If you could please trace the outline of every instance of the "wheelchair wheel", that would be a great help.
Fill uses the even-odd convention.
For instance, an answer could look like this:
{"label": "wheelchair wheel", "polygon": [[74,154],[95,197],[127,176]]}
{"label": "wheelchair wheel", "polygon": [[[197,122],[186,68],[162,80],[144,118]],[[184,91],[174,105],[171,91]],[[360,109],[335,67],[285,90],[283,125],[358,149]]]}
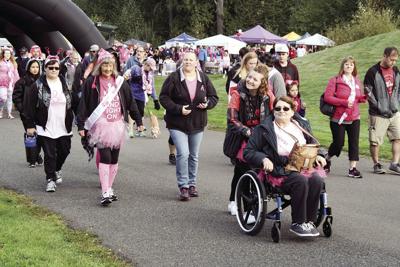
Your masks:
{"label": "wheelchair wheel", "polygon": [[319,226],[324,218],[325,217],[323,213],[324,209],[323,205],[321,204],[320,203],[320,208],[318,210],[317,214],[317,218],[315,222],[314,223],[315,227],[319,227]]}
{"label": "wheelchair wheel", "polygon": [[332,233],[332,228],[331,224],[327,221],[326,220],[323,224],[323,232],[326,237],[330,237]]}
{"label": "wheelchair wheel", "polygon": [[241,229],[247,234],[251,235],[255,235],[259,233],[263,226],[265,222],[266,205],[264,201],[266,195],[264,186],[259,180],[256,173],[253,171],[249,171],[240,177],[237,185],[235,195],[235,200],[237,205],[238,211],[236,215],[237,220]]}
{"label": "wheelchair wheel", "polygon": [[281,226],[281,223],[280,222],[275,222],[273,225],[272,229],[271,227],[271,236],[273,240],[275,243],[279,243],[281,234],[280,230]]}

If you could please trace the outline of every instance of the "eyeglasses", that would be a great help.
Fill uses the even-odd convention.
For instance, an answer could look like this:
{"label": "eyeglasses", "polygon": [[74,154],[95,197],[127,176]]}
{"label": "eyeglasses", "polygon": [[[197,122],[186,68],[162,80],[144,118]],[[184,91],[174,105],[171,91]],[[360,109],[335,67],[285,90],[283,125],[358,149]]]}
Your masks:
{"label": "eyeglasses", "polygon": [[287,111],[286,112],[290,110],[290,108],[288,107],[282,107],[278,106],[280,107],[275,107],[274,110],[278,112],[282,110],[283,108],[283,111]]}
{"label": "eyeglasses", "polygon": [[98,51],[90,51],[90,53],[96,53]]}
{"label": "eyeglasses", "polygon": [[47,67],[48,69],[53,71],[54,70],[58,70],[61,68],[57,67]]}

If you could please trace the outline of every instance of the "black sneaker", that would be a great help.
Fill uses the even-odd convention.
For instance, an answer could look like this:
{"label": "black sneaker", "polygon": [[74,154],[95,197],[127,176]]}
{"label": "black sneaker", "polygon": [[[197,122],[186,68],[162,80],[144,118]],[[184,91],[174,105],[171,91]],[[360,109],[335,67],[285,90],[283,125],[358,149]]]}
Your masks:
{"label": "black sneaker", "polygon": [[313,235],[307,223],[297,224],[299,223],[293,223],[290,228],[289,231],[301,237],[312,237]]}
{"label": "black sneaker", "polygon": [[100,204],[103,206],[107,206],[112,202],[111,200],[108,192],[106,192],[102,194],[102,196]]}
{"label": "black sneaker", "polygon": [[383,167],[379,162],[375,164],[373,168],[374,172],[374,173],[381,174],[385,174],[386,172],[385,168],[384,170]]}
{"label": "black sneaker", "polygon": [[30,168],[34,168],[37,166],[33,163],[31,163],[27,166]]}
{"label": "black sneaker", "polygon": [[355,167],[351,169],[350,169],[348,173],[348,177],[357,178],[362,178],[362,175],[359,170],[358,171]]}
{"label": "black sneaker", "polygon": [[197,190],[195,186],[190,186],[189,189],[189,196],[192,197],[198,197],[199,195]]}
{"label": "black sneaker", "polygon": [[169,163],[173,165],[176,165],[176,158],[175,154],[169,154]]}
{"label": "black sneaker", "polygon": [[397,174],[400,174],[400,164],[398,163],[391,163],[389,167],[389,170]]}

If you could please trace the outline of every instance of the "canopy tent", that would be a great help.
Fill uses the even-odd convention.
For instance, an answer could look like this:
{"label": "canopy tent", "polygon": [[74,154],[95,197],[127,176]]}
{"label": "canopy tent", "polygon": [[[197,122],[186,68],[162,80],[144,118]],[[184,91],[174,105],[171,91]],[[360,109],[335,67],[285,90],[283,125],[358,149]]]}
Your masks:
{"label": "canopy tent", "polygon": [[283,43],[287,43],[287,40],[270,32],[269,32],[259,25],[256,26],[242,33],[241,35],[232,37],[234,38],[247,43],[268,44]]}
{"label": "canopy tent", "polygon": [[131,38],[133,39],[130,39],[124,42],[124,44],[125,44],[129,46],[135,45],[142,46],[146,46],[147,44],[146,42],[139,40],[135,39]]}
{"label": "canopy tent", "polygon": [[307,32],[303,35],[297,40],[295,41],[299,41],[312,36],[310,35],[312,34],[310,34]]}
{"label": "canopy tent", "polygon": [[319,34],[314,34],[313,36],[297,41],[296,42],[297,45],[305,45],[322,46],[334,46],[335,44],[335,42],[326,37]]}
{"label": "canopy tent", "polygon": [[246,46],[246,43],[227,36],[220,34],[214,36],[203,39],[196,42],[195,41],[195,45],[216,46],[222,46],[231,54],[239,54],[239,51],[241,48]]}
{"label": "canopy tent", "polygon": [[289,33],[282,37],[283,38],[289,41],[294,41],[298,40],[303,36],[301,36],[296,33],[292,31],[292,32]]}
{"label": "canopy tent", "polygon": [[186,44],[192,44],[199,40],[198,39],[189,35],[184,32],[184,33],[181,34],[171,39],[170,39],[165,43],[166,47],[170,47],[173,46],[178,43],[179,45]]}

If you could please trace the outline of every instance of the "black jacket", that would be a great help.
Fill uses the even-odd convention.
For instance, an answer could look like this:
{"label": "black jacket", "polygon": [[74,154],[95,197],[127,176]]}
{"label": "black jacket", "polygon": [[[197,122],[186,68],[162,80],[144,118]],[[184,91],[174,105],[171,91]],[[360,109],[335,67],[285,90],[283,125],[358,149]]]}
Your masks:
{"label": "black jacket", "polygon": [[[167,129],[175,129],[187,133],[192,133],[198,131],[202,131],[207,124],[207,110],[215,107],[218,101],[218,97],[215,89],[208,77],[203,72],[197,72],[200,76],[201,82],[197,81],[196,93],[193,102],[191,101],[188,89],[185,80],[181,80],[181,75],[180,73],[181,69],[179,69],[173,73],[164,81],[159,98],[160,103],[166,110],[166,114],[164,117]],[[184,117],[182,114],[182,107],[185,105],[190,105],[192,112]],[[195,107],[200,103],[203,103],[206,99],[208,101],[208,105],[206,109],[199,109]]]}
{"label": "black jacket", "polygon": [[[271,160],[274,166],[272,173],[272,175],[276,177],[285,176],[289,174],[285,171],[285,167],[288,163],[288,157],[278,155],[277,138],[274,130],[274,126],[273,122],[274,118],[272,114],[258,126],[254,130],[243,153],[245,159],[249,164],[251,166],[257,168],[262,168],[263,164],[262,163],[264,158],[267,158]],[[310,123],[306,119],[295,113],[293,119],[298,122],[300,126],[308,132],[311,133]],[[315,140],[305,134],[306,143],[310,144],[315,143]],[[319,154],[323,156],[325,154],[320,149]]]}
{"label": "black jacket", "polygon": [[23,105],[25,90],[29,90],[32,85],[35,81],[36,80],[32,75],[26,74],[16,82],[14,88],[12,98],[14,104],[17,109],[20,113],[22,117],[23,111]]}
{"label": "black jacket", "polygon": [[239,63],[235,65],[228,71],[227,75],[227,79],[225,87],[227,95],[229,93],[230,83],[232,81],[236,82],[234,83],[239,83],[240,79],[239,75],[234,76],[240,67],[240,61]]}
{"label": "black jacket", "polygon": [[400,92],[400,74],[398,69],[395,65],[393,68],[394,74],[394,82],[392,94],[393,95],[389,96],[384,78],[380,67],[380,63],[377,63],[368,70],[365,76],[364,81],[364,92],[368,95],[369,109],[369,114],[374,116],[378,116],[382,117],[389,118],[393,117],[399,110]]}
{"label": "black jacket", "polygon": [[[82,87],[82,95],[79,103],[77,121],[78,119],[78,130],[84,130],[84,124],[86,120],[92,113],[99,104],[100,102],[99,91],[100,93],[100,83],[98,77],[93,76],[89,76],[85,81]],[[125,121],[128,122],[128,112],[131,117],[136,122],[137,126],[143,125],[142,118],[140,114],[136,103],[131,94],[130,87],[126,81],[124,81],[118,93],[120,99],[121,107]]]}
{"label": "black jacket", "polygon": [[[34,128],[37,124],[45,129],[48,118],[48,102],[50,102],[51,92],[46,79],[46,75],[41,75],[37,81],[31,85],[30,90],[25,90],[24,99],[24,105],[23,112],[25,116],[25,121],[27,128]],[[59,76],[60,81],[61,80],[63,92],[67,99],[65,122],[65,125],[67,132],[71,132],[72,128],[73,118],[73,109],[78,103],[78,99],[72,96],[70,91],[68,89],[65,80],[62,76]]]}

